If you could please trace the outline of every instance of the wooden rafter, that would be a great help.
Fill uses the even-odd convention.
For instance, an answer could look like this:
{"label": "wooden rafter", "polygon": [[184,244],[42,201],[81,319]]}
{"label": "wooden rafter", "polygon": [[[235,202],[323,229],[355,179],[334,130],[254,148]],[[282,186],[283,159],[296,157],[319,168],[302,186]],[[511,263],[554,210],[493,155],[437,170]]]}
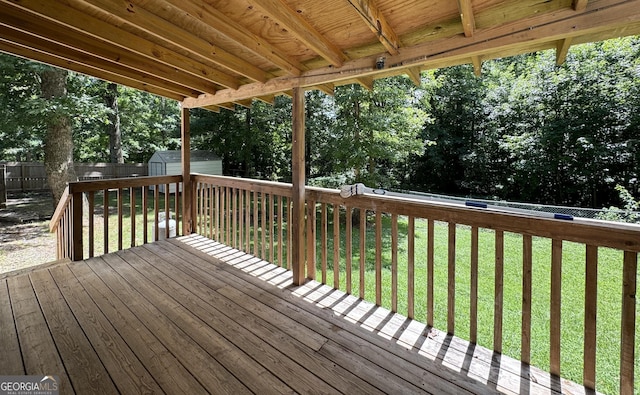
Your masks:
{"label": "wooden rafter", "polygon": [[351,5],[355,8],[371,30],[376,34],[379,40],[391,55],[397,55],[399,47],[399,40],[396,33],[387,22],[384,16],[378,8],[375,0],[348,0]]}
{"label": "wooden rafter", "polygon": [[323,36],[303,17],[290,8],[288,4],[282,0],[253,0],[257,5],[273,18],[283,25],[290,32],[297,38],[334,66],[341,67],[346,58],[341,50]]}
{"label": "wooden rafter", "polygon": [[[137,5],[136,1],[127,2],[124,8],[121,3],[110,0],[84,0],[88,3],[128,23],[131,27],[141,30],[150,35],[167,42],[196,56],[205,61],[213,63],[258,82],[266,82],[266,73],[253,65],[235,56],[207,41],[194,35]],[[233,78],[228,82],[232,84]]]}
{"label": "wooden rafter", "polygon": [[364,88],[370,91],[372,91],[374,86],[374,78],[371,76],[364,76],[356,79],[357,83],[361,85]]}
{"label": "wooden rafter", "polygon": [[291,75],[300,75],[301,71],[305,69],[303,65],[282,53],[269,42],[261,37],[229,21],[229,18],[213,7],[205,3],[197,5],[194,3],[182,0],[167,0],[169,3],[203,22],[205,24],[218,31],[223,35],[233,40],[247,49],[269,61]]}
{"label": "wooden rafter", "polygon": [[22,46],[12,42],[5,41],[0,37],[0,51],[47,64],[57,67],[69,69],[84,74],[98,77],[104,80],[131,87],[140,90],[179,101],[183,100],[185,96],[166,89],[142,82],[138,79],[124,76],[122,72],[112,72],[84,62],[75,61],[57,56],[46,51],[39,51],[35,48]]}
{"label": "wooden rafter", "polygon": [[565,61],[570,47],[572,42],[572,39],[573,38],[569,37],[564,39],[559,40],[557,45],[556,52],[556,63],[558,66],[562,65]]}
{"label": "wooden rafter", "polygon": [[406,73],[416,86],[420,86],[421,84],[421,71],[419,67],[411,67],[406,69]]}
{"label": "wooden rafter", "polygon": [[[597,31],[617,21],[622,26],[634,23],[640,23],[640,15],[637,11],[640,1],[634,1],[618,3],[611,0],[611,6],[600,8],[595,7],[583,13],[577,14],[571,9],[553,14],[553,18],[538,16],[508,24],[498,28],[476,31],[470,43],[468,38],[462,36],[427,42],[411,47],[402,48],[397,56],[388,57],[387,62],[391,65],[399,65],[398,74],[406,68],[419,66],[429,68],[468,62],[471,57],[478,56],[489,59],[497,50],[500,55],[506,52],[519,53],[523,41],[529,46],[538,45],[538,48],[554,48],[557,40],[564,38]],[[222,90],[214,95],[203,94],[197,99],[186,98],[184,102],[185,106],[198,106],[258,95],[278,93],[298,86],[309,87],[329,82],[334,83],[384,73],[389,74],[393,69],[378,70],[372,67],[379,54],[347,62],[340,68],[331,67],[319,68],[304,73],[299,77],[287,77],[275,78],[263,84],[245,84],[237,90]],[[620,22],[621,15],[626,17]]]}
{"label": "wooden rafter", "polygon": [[[189,74],[199,80],[203,78],[208,80],[204,84],[211,84],[220,77],[227,78],[217,70],[130,33],[119,29],[114,26],[99,19],[53,1],[45,3],[35,0],[24,0],[17,3],[6,0],[0,0],[0,12],[5,16],[12,7],[20,7],[23,16],[30,15],[36,15],[43,18],[51,19],[56,15],[56,22],[68,28],[76,34],[87,35],[118,47],[122,51],[131,49],[137,54],[155,62],[159,62]],[[41,19],[35,23],[43,24]]]}
{"label": "wooden rafter", "polygon": [[586,9],[588,2],[588,0],[573,0],[572,8],[577,11],[582,11]]}
{"label": "wooden rafter", "polygon": [[458,4],[460,13],[460,16],[465,36],[468,37],[472,37],[474,33],[475,29],[475,19],[472,6],[472,0],[458,0]]}

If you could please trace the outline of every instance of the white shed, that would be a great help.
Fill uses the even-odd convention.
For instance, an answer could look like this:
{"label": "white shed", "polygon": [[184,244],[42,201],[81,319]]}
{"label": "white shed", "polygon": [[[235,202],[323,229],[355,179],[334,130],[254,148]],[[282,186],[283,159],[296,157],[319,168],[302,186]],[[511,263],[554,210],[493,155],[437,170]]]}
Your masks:
{"label": "white shed", "polygon": [[[181,160],[181,150],[171,150],[169,151],[156,151],[150,159],[148,163],[150,176],[167,175],[178,175],[182,173]],[[212,152],[196,150],[190,152],[191,160],[191,172],[198,173],[216,175],[223,175],[221,158]],[[171,184],[169,193],[175,193],[175,185]],[[165,185],[160,185],[158,190],[164,194]]]}

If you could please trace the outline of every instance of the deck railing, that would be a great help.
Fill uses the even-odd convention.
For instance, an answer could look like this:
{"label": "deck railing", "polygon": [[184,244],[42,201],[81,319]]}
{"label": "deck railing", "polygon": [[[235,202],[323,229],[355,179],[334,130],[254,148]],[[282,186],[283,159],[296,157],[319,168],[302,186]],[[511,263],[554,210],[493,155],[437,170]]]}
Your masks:
{"label": "deck railing", "polygon": [[[636,378],[636,294],[638,254],[640,250],[640,226],[592,220],[561,220],[450,203],[371,195],[361,195],[343,199],[336,189],[306,188],[306,262],[292,262],[292,231],[289,226],[292,210],[292,188],[291,184],[194,174],[191,178],[192,227],[195,232],[289,269],[294,265],[304,264],[306,276],[406,315],[493,350],[548,370],[555,377],[570,375],[574,381],[582,381],[586,388],[596,388],[600,361],[611,360],[606,375],[619,375],[619,383],[613,391],[632,395]],[[136,223],[137,204],[129,206],[131,245],[158,239],[158,211],[169,212],[170,200],[159,198],[158,186],[174,183],[180,191],[181,176],[172,176],[89,182],[72,183],[53,217],[52,227],[58,234],[59,256],[82,260],[84,245],[90,257],[95,254],[95,194],[102,192],[106,214],[109,210],[109,190],[116,190],[117,249],[123,248],[124,201],[127,194],[134,203],[141,193],[142,233]],[[87,194],[89,216],[83,227],[82,219],[83,194]],[[104,252],[109,252],[108,221],[104,221]],[[152,210],[145,199],[150,185],[155,185]],[[155,234],[148,238],[147,212],[151,213]],[[177,221],[180,215],[178,194],[173,202]],[[167,215],[165,227],[168,237],[169,225]]]}
{"label": "deck railing", "polygon": [[[173,232],[178,235],[180,230],[182,176],[170,176],[142,177],[106,180],[73,182],[69,184],[60,200],[50,223],[50,231],[56,233],[58,259],[67,258],[78,260],[115,251],[167,237]],[[96,221],[103,222],[96,226]]]}
{"label": "deck railing", "polygon": [[[555,376],[566,375],[567,365],[578,365],[583,384],[589,389],[596,388],[596,362],[604,358],[601,341],[618,342],[619,389],[621,393],[633,394],[635,360],[637,255],[640,250],[640,226],[592,220],[564,220],[430,201],[368,195],[342,198],[336,189],[306,188],[306,273],[308,277],[415,318],[501,353],[505,352],[527,364],[534,362]],[[274,248],[290,247],[291,241],[285,236],[291,191],[291,185],[233,178],[196,175],[192,177],[197,203],[198,233],[283,266],[281,253],[274,253]],[[562,329],[578,325],[578,339],[567,339]],[[620,321],[605,320],[609,303]],[[580,347],[569,350],[563,343],[580,342]],[[613,295],[604,283],[613,283],[616,291]]]}

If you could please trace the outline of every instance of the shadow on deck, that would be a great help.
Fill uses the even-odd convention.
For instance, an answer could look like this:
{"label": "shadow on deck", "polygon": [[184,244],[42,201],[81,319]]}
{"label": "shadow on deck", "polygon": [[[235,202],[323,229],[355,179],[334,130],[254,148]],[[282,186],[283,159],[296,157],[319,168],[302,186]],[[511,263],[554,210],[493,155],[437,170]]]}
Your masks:
{"label": "shadow on deck", "polygon": [[145,245],[80,262],[64,263],[0,280],[0,375],[58,375],[62,393],[293,393],[496,393],[585,393],[584,387],[561,379],[552,379],[549,374],[437,330],[314,281],[299,287],[291,287],[291,272],[197,235]]}

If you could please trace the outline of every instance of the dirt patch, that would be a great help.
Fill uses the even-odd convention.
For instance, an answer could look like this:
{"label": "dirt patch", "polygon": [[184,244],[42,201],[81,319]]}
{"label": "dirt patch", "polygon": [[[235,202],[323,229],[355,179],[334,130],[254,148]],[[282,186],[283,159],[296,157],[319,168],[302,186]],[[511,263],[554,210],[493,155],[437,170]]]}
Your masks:
{"label": "dirt patch", "polygon": [[56,259],[56,244],[55,235],[49,232],[49,220],[54,211],[51,194],[47,193],[22,193],[18,194],[9,194],[6,209],[0,210],[0,273],[49,262]]}

